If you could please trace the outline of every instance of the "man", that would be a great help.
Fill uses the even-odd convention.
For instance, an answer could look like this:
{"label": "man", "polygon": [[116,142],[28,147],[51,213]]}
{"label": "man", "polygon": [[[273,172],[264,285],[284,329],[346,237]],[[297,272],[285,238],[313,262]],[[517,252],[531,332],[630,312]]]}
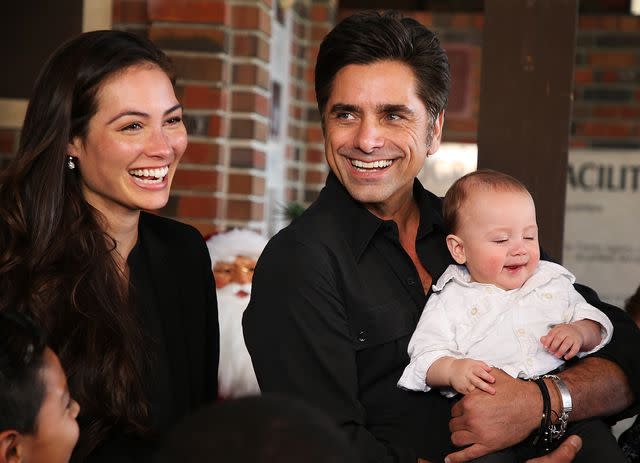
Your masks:
{"label": "man", "polygon": [[[359,449],[363,462],[415,462],[422,458],[440,462],[448,453],[450,462],[466,461],[515,444],[540,428],[543,407],[542,386],[550,392],[549,405],[556,412],[568,411],[568,393],[573,401],[572,419],[615,413],[630,405],[639,386],[640,361],[633,352],[640,347],[638,330],[621,311],[602,303],[589,288],[577,287],[593,305],[603,309],[614,325],[614,340],[595,356],[579,362],[559,375],[568,388],[562,396],[550,378],[541,385],[512,378],[494,369],[496,395],[473,391],[451,406],[438,392],[418,393],[400,390],[395,385],[408,361],[407,344],[428,297],[430,286],[452,261],[447,250],[439,198],[425,190],[415,178],[427,157],[439,148],[449,85],[449,63],[434,34],[412,19],[370,12],[351,16],[336,26],[322,42],[316,65],[316,94],[322,119],[326,156],[331,172],[316,202],[298,219],[269,242],[257,266],[251,301],[244,318],[245,339],[263,392],[278,392],[301,398],[327,411]],[[569,461],[555,454],[545,461]]]}
{"label": "man", "polygon": [[244,229],[236,229],[214,235],[207,240],[216,287],[220,330],[220,360],[218,372],[218,387],[220,398],[231,398],[259,394],[260,390],[257,383],[250,358],[244,343],[241,323],[243,313],[247,306],[251,290],[251,283],[256,262],[267,242],[264,237],[253,231]]}

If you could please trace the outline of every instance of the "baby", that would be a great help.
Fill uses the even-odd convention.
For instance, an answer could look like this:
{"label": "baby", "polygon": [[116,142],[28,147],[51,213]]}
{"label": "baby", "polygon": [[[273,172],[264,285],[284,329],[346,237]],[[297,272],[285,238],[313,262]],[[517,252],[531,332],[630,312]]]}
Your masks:
{"label": "baby", "polygon": [[29,320],[19,314],[11,312],[0,312],[0,463],[67,463],[79,436],[79,430],[76,418],[79,412],[79,405],[70,397],[65,374],[55,353],[45,345],[42,335]]}
{"label": "baby", "polygon": [[[401,388],[426,392],[433,387],[443,388],[446,395],[466,394],[477,388],[494,395],[492,367],[500,368],[513,377],[531,379],[551,372],[573,357],[586,355],[599,349],[611,339],[613,327],[608,318],[600,311],[586,302],[573,286],[574,276],[560,265],[540,260],[540,253],[534,201],[525,186],[512,177],[495,171],[481,170],[462,177],[447,192],[443,204],[445,225],[451,234],[447,236],[447,245],[453,258],[459,265],[450,265],[436,283],[408,347],[411,360],[398,383]],[[565,398],[570,398],[568,390],[560,378],[551,376],[553,382],[537,380],[541,393],[548,392],[547,383],[565,390]],[[554,413],[567,424],[569,407],[565,410],[548,412],[547,426],[553,426]],[[507,451],[503,460],[497,457],[480,461],[516,461],[514,454]],[[602,440],[609,440],[610,432],[603,423],[597,422],[596,427],[603,430]],[[520,459],[532,454],[516,453]]]}

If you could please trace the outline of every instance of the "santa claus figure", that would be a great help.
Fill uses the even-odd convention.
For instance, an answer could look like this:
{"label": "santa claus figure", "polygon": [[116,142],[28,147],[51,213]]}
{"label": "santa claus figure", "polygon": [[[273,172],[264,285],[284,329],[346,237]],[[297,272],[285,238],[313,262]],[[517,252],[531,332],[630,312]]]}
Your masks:
{"label": "santa claus figure", "polygon": [[218,375],[218,387],[220,398],[231,398],[259,394],[259,389],[249,354],[244,343],[242,327],[242,315],[248,304],[251,291],[251,283],[257,259],[267,243],[264,237],[252,231],[243,229],[236,229],[215,235],[207,240],[216,285],[220,330],[220,357]]}

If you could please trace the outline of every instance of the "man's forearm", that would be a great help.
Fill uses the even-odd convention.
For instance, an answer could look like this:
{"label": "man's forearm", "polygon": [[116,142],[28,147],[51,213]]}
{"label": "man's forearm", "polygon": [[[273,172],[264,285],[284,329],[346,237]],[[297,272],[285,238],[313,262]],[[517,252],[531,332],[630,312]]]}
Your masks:
{"label": "man's forearm", "polygon": [[[630,387],[625,374],[619,366],[613,362],[605,359],[592,357],[583,359],[577,364],[559,374],[566,384],[571,394],[573,405],[573,411],[571,415],[571,420],[579,420],[595,416],[608,416],[619,412],[632,404],[634,400],[634,395]],[[560,398],[552,384],[548,384],[552,397],[552,409],[557,410],[562,408]]]}

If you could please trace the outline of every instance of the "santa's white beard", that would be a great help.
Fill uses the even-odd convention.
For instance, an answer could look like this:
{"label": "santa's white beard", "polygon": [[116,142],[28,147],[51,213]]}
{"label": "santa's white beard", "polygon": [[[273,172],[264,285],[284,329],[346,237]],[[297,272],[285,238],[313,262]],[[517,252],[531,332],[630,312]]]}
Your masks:
{"label": "santa's white beard", "polygon": [[252,365],[251,359],[244,342],[242,327],[242,315],[249,301],[249,297],[240,297],[236,295],[239,291],[250,294],[251,284],[242,285],[231,283],[224,287],[216,290],[217,295],[220,330],[220,357],[218,375],[218,387],[220,397],[231,398],[259,394],[259,389]]}

